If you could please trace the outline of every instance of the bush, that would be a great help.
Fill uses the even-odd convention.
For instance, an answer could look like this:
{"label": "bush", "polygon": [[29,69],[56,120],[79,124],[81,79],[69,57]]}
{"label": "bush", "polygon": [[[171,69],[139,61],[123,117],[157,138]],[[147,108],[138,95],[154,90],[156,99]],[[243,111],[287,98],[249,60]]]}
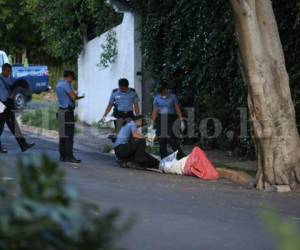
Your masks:
{"label": "bush", "polygon": [[64,179],[64,173],[58,169],[58,166],[47,157],[44,156],[38,159],[26,158],[18,162],[18,181],[16,186],[12,187],[8,187],[5,183],[1,183],[2,179],[0,175],[0,250],[18,250],[22,249],[27,250],[59,250],[63,249],[74,250],[91,250],[102,249],[109,250],[116,249],[115,242],[125,229],[117,226],[116,223],[119,213],[118,211],[113,211],[106,213],[102,213],[96,206],[88,204],[79,205],[78,195],[75,191],[65,184]]}

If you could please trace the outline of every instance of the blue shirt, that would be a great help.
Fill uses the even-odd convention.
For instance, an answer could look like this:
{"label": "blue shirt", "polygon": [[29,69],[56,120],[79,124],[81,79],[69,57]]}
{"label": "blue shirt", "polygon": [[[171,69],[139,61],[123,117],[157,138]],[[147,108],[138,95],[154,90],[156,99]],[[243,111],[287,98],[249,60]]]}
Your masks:
{"label": "blue shirt", "polygon": [[178,104],[178,99],[176,95],[174,94],[168,94],[168,95],[164,97],[160,95],[157,95],[154,99],[153,105],[154,109],[158,109],[159,114],[176,114],[176,107]]}
{"label": "blue shirt", "polygon": [[59,107],[64,109],[71,108],[75,108],[75,102],[71,99],[69,95],[73,90],[71,84],[65,80],[61,80],[57,83],[56,92],[58,100]]}
{"label": "blue shirt", "polygon": [[120,145],[129,143],[129,142],[131,138],[133,133],[137,131],[137,126],[135,122],[133,121],[130,122],[123,126],[117,136],[116,142],[114,143],[113,148],[115,148]]}
{"label": "blue shirt", "polygon": [[12,81],[10,77],[7,78],[1,75],[0,76],[0,101],[5,102],[10,98],[11,94],[10,86],[12,83]]}
{"label": "blue shirt", "polygon": [[112,92],[109,102],[109,104],[114,105],[118,111],[124,112],[128,112],[133,111],[133,105],[139,103],[139,98],[135,90],[130,88],[127,92],[124,93],[117,89]]}

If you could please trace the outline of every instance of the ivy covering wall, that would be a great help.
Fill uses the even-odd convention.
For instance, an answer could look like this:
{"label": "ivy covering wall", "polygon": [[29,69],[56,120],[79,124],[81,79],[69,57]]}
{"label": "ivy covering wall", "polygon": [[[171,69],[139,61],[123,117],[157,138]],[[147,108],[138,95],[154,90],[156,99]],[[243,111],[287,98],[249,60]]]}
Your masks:
{"label": "ivy covering wall", "polygon": [[[226,149],[234,149],[243,154],[253,153],[250,138],[239,138],[240,132],[240,114],[239,107],[247,107],[246,99],[247,93],[247,88],[244,84],[241,77],[238,62],[238,49],[235,37],[233,17],[228,1],[220,0],[204,0],[200,2],[196,0],[167,0],[163,1],[155,0],[139,0],[132,3],[134,7],[142,16],[142,39],[145,70],[149,71],[154,79],[166,79],[179,96],[183,107],[195,107],[197,123],[204,118],[211,117],[217,118],[222,122],[223,132],[220,138],[202,142],[211,146]],[[300,59],[299,55],[300,45],[298,10],[297,6],[298,0],[276,0],[274,6],[278,21],[287,60],[287,66],[290,74],[292,91],[299,119],[300,86]],[[228,131],[234,132],[234,138],[228,138]]]}

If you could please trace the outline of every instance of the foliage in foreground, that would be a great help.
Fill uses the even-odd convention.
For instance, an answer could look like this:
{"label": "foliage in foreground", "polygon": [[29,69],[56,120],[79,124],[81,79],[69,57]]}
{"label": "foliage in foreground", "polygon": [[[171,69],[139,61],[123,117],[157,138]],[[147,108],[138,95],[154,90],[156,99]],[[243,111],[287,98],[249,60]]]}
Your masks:
{"label": "foliage in foreground", "polygon": [[279,245],[278,246],[278,250],[299,250],[300,248],[300,233],[296,223],[291,222],[291,221],[279,219],[278,215],[273,211],[268,211],[263,213],[263,219],[268,229],[278,240]]}
{"label": "foliage in foreground", "polygon": [[47,157],[43,156],[42,158],[25,158],[18,162],[18,180],[17,185],[12,187],[2,182],[2,178],[0,175],[0,250],[18,250],[22,249],[27,250],[59,250],[63,249],[74,250],[95,250],[101,249],[110,250],[117,249],[115,243],[125,228],[116,227],[116,220],[118,217],[118,211],[113,211],[106,213],[101,212],[96,206],[86,204],[80,205],[76,192],[65,184],[63,172],[58,169],[58,166]]}

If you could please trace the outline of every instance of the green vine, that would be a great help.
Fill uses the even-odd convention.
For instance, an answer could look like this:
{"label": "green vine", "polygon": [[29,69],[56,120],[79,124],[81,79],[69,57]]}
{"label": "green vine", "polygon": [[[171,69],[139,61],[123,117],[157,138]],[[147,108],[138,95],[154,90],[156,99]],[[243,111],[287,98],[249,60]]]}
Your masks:
{"label": "green vine", "polygon": [[100,61],[97,65],[100,69],[101,70],[102,70],[109,67],[110,65],[114,63],[118,54],[117,45],[117,35],[115,30],[111,30],[107,32],[106,37],[106,41],[105,43],[101,45],[102,51],[101,55],[100,56]]}

